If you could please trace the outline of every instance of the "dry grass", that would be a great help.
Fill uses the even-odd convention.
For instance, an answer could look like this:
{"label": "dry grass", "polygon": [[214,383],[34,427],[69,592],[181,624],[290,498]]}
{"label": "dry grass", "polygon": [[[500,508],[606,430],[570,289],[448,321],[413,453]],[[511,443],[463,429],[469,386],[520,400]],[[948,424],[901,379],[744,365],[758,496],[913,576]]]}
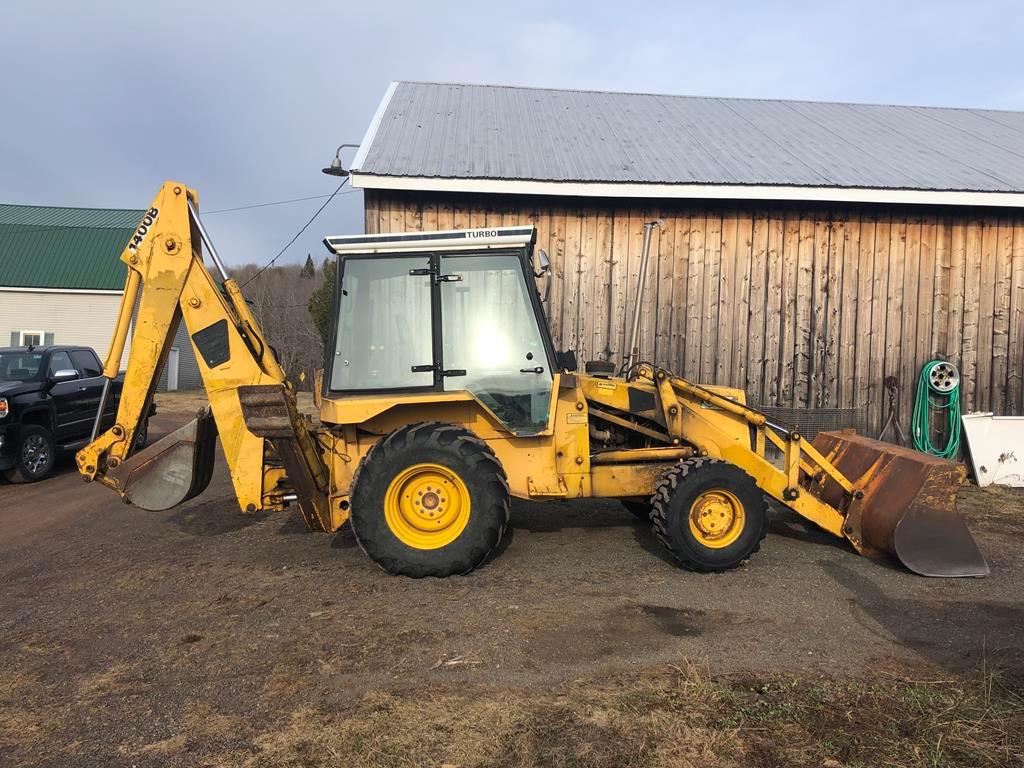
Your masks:
{"label": "dry grass", "polygon": [[43,713],[36,708],[25,704],[39,688],[41,684],[37,678],[19,671],[5,669],[0,672],[0,763],[2,763],[4,750],[8,748],[30,746],[44,743],[59,726],[62,718],[66,715],[68,707],[65,702],[55,702],[50,713]]}
{"label": "dry grass", "polygon": [[208,406],[208,400],[205,390],[190,391],[158,392],[153,398],[159,412],[174,413],[188,413],[193,414],[200,409]]}
{"label": "dry grass", "polygon": [[973,485],[966,485],[960,491],[957,497],[957,508],[970,522],[979,524],[986,529],[993,529],[1008,533],[1024,533],[1024,488],[1016,488],[994,485],[983,488]]}
{"label": "dry grass", "polygon": [[[173,758],[186,757],[186,764],[193,764],[189,756],[207,752],[216,747],[233,741],[244,726],[242,718],[221,714],[206,703],[188,702],[185,707],[182,715],[172,727],[173,735],[136,747],[126,742],[117,748],[120,755],[158,761],[143,763],[161,765]],[[205,759],[202,764],[211,765]]]}
{"label": "dry grass", "polygon": [[698,670],[672,668],[668,671],[576,682],[552,693],[511,690],[449,690],[403,695],[379,693],[365,696],[349,710],[333,714],[307,708],[293,713],[281,728],[255,738],[255,755],[235,755],[225,760],[255,768],[286,766],[292,768],[399,766],[535,766],[616,768],[674,766],[805,766],[843,768],[862,766],[971,766],[1019,766],[1024,764],[1024,701],[1021,688],[990,672],[974,680],[856,682],[825,679],[713,679]]}
{"label": "dry grass", "polygon": [[[192,416],[200,409],[208,406],[208,398],[204,390],[188,391],[162,392],[155,394],[154,399],[159,413]],[[297,397],[299,410],[303,413],[312,415],[316,413],[311,392],[298,392]]]}
{"label": "dry grass", "polygon": [[132,690],[141,682],[129,665],[122,663],[117,663],[103,671],[88,675],[80,679],[77,693],[79,701],[89,701],[112,695],[119,695]]}

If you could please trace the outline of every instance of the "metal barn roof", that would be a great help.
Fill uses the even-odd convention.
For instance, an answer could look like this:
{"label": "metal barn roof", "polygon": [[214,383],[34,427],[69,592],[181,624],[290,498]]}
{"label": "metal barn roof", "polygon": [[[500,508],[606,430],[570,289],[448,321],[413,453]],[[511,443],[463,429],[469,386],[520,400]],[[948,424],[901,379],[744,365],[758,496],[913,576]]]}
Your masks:
{"label": "metal barn roof", "polygon": [[[1006,205],[1024,205],[1024,113],[989,110],[676,96],[439,83],[396,82],[388,89],[353,163],[353,184],[364,187],[644,196],[854,199],[839,190],[874,190],[882,194],[861,196],[867,199]],[[920,201],[921,193],[940,194]]]}
{"label": "metal barn roof", "polygon": [[144,213],[140,210],[126,210],[67,208],[0,204],[0,287],[82,290],[122,290],[125,282],[125,269],[118,257]]}

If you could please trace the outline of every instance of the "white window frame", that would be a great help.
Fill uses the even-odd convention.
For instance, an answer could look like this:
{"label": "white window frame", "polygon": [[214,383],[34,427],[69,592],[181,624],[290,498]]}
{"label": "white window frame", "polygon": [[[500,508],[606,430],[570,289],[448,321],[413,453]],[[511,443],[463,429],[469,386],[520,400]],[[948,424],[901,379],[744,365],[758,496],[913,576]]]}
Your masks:
{"label": "white window frame", "polygon": [[38,344],[32,346],[42,346],[45,341],[45,332],[41,331],[19,331],[19,346],[28,346],[26,342],[26,336],[38,336],[39,340]]}

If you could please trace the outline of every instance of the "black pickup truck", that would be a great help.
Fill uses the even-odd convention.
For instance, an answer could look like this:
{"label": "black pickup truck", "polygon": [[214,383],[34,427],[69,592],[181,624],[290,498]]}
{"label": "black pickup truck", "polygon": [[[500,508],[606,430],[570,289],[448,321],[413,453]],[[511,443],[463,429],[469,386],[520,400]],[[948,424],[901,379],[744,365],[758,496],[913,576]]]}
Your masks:
{"label": "black pickup truck", "polygon": [[[57,452],[76,450],[88,443],[103,390],[102,365],[92,348],[69,346],[40,347],[0,348],[0,473],[11,482],[32,482],[43,479],[52,471]],[[119,376],[112,383],[101,425],[104,430],[113,424],[124,378]],[[148,428],[148,417],[141,424],[136,436],[135,451],[146,444]]]}

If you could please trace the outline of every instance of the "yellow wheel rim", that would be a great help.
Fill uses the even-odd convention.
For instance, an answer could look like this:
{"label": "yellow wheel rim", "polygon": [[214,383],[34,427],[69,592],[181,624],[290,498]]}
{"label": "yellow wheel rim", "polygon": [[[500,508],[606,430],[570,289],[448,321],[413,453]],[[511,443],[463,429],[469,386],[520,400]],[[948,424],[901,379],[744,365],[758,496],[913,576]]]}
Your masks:
{"label": "yellow wheel rim", "polygon": [[722,488],[703,492],[692,504],[689,517],[690,531],[701,545],[716,549],[727,547],[738,539],[744,527],[745,521],[745,511],[743,505],[733,493]]}
{"label": "yellow wheel rim", "polygon": [[410,466],[394,477],[386,491],[384,507],[386,522],[394,535],[403,543],[413,548],[426,550],[444,547],[459,537],[469,521],[471,504],[468,489],[459,476],[447,467],[437,464],[423,463]]}

